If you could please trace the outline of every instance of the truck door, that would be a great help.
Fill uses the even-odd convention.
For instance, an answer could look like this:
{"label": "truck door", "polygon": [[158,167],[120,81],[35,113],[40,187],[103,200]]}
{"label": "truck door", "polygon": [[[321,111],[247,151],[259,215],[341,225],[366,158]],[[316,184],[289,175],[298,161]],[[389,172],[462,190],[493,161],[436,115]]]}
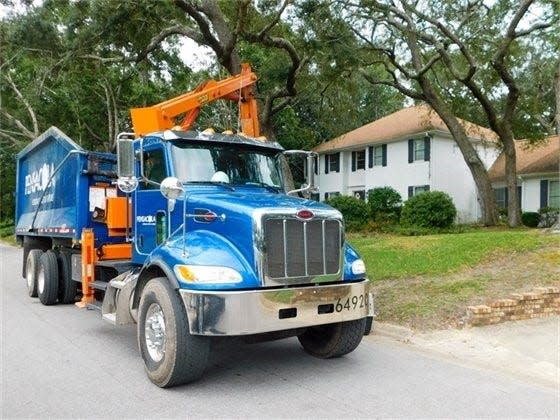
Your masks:
{"label": "truck door", "polygon": [[136,191],[135,220],[135,249],[138,254],[147,255],[162,242],[166,232],[166,213],[167,203],[165,199],[159,191],[159,186],[162,180],[167,176],[168,172],[163,148],[158,147],[143,150],[143,176]]}

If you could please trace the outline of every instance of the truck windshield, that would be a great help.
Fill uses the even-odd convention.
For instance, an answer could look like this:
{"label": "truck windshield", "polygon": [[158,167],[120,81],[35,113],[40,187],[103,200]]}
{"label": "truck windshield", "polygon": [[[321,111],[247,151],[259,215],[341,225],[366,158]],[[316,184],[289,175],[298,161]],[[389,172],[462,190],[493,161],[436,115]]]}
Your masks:
{"label": "truck windshield", "polygon": [[268,186],[276,188],[282,188],[281,166],[279,160],[282,155],[278,152],[239,147],[228,144],[221,145],[213,144],[209,145],[176,144],[172,145],[172,158],[175,176],[182,182],[219,182],[235,184]]}

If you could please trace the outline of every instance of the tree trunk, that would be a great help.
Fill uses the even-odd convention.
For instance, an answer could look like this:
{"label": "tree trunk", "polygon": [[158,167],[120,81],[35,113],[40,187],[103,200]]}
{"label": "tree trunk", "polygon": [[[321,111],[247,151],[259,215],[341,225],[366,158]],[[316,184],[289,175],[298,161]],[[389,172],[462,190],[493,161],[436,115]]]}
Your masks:
{"label": "tree trunk", "polygon": [[554,76],[554,90],[556,98],[556,134],[560,134],[560,60],[558,63],[558,67],[556,67],[556,73]]}
{"label": "tree trunk", "polygon": [[459,148],[468,167],[472,175],[477,189],[479,202],[481,210],[481,222],[486,226],[493,226],[497,224],[498,218],[494,193],[487,171],[477,152],[468,137],[463,127],[458,120],[449,107],[438,95],[433,88],[428,80],[426,79],[420,81],[426,100],[447,126]]}
{"label": "tree trunk", "polygon": [[510,131],[509,133],[502,133],[500,137],[503,143],[505,160],[505,169],[508,197],[507,210],[508,208],[508,226],[513,227],[520,226],[521,220],[520,205],[517,184],[516,161],[515,143]]}

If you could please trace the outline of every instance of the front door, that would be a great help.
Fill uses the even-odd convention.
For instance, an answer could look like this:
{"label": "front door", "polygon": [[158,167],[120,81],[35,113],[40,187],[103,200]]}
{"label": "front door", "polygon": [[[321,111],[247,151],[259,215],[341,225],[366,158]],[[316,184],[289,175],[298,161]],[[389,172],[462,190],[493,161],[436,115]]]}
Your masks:
{"label": "front door", "polygon": [[166,168],[164,150],[160,147],[144,150],[143,155],[143,168],[144,174],[135,193],[135,213],[134,258],[135,262],[141,262],[158,246],[162,243],[166,236],[167,230],[166,210],[167,206],[167,201],[160,192],[159,187],[162,180],[166,177],[168,172]]}

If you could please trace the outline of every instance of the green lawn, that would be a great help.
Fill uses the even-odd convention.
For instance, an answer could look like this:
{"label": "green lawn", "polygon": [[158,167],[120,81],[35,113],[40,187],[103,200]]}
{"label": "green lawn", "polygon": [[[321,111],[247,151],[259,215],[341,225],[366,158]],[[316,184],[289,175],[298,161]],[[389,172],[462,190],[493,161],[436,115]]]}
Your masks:
{"label": "green lawn", "polygon": [[466,233],[417,236],[410,237],[406,236],[378,235],[365,237],[361,235],[349,235],[348,239],[351,244],[356,247],[365,262],[370,279],[375,282],[392,278],[401,278],[419,276],[436,276],[456,272],[466,268],[471,268],[481,263],[505,256],[513,256],[517,253],[533,250],[546,245],[557,243],[560,247],[560,235],[545,235],[541,231],[520,229],[512,230],[482,229]]}
{"label": "green lawn", "polygon": [[464,326],[467,306],[484,303],[494,299],[508,297],[509,293],[529,290],[534,287],[560,283],[560,235],[546,233],[542,231],[521,229],[508,230],[502,229],[480,229],[464,233],[409,237],[389,235],[349,235],[348,239],[357,248],[365,262],[368,273],[374,287],[377,320],[405,325],[419,330],[446,327]]}

